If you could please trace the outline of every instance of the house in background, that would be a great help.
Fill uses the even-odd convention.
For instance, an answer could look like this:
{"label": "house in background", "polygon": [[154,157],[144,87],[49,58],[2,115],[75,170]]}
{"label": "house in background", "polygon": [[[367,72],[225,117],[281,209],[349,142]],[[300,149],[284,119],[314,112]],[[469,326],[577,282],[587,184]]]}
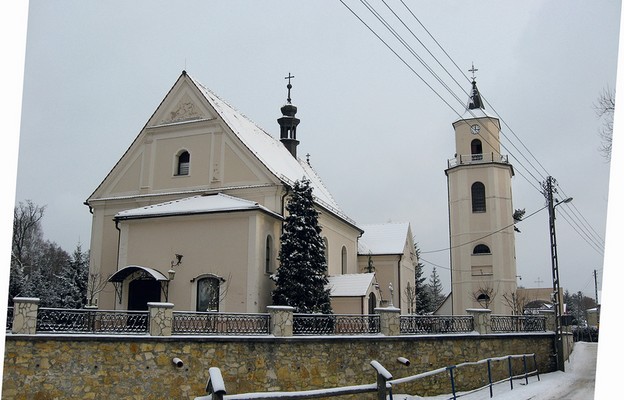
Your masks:
{"label": "house in background", "polygon": [[[291,104],[289,83],[287,100],[279,119],[280,139],[272,137],[184,71],[118,162],[86,201],[93,215],[90,254],[90,274],[110,282],[98,296],[98,306],[103,309],[143,310],[152,301],[172,302],[177,310],[241,312],[264,312],[271,303],[272,282],[270,278],[277,268],[280,236],[290,189],[295,181],[305,178],[311,182],[326,252],[329,277],[347,276],[335,282],[336,299],[345,293],[360,297],[356,306],[343,308],[353,313],[368,312],[372,303],[379,305],[379,292],[371,277],[359,276],[358,239],[365,231],[342,211],[309,163],[297,157],[297,107]],[[414,279],[413,268],[394,269],[390,278],[399,289]],[[352,286],[359,288],[354,293],[341,290]],[[395,302],[401,303],[398,292]],[[403,236],[401,246],[407,245]]]}
{"label": "house in background", "polygon": [[[399,307],[402,313],[408,313],[411,308],[409,302],[408,287],[414,288],[415,266],[418,262],[415,252],[413,237],[409,223],[386,223],[388,224],[365,225],[360,226],[364,232],[358,243],[358,272],[370,272],[371,266],[376,275],[381,294],[381,305]],[[392,284],[392,294],[389,288]]]}

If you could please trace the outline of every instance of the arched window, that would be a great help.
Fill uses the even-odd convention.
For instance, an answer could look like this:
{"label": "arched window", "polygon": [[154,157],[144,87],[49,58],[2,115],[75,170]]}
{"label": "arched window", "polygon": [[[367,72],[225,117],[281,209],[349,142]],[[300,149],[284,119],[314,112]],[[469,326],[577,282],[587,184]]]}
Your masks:
{"label": "arched window", "polygon": [[183,151],[178,155],[177,160],[176,175],[187,175],[189,174],[190,166],[190,153],[187,151]]}
{"label": "arched window", "polygon": [[474,139],[471,143],[471,148],[472,160],[475,161],[482,160],[483,158],[483,154],[482,144],[480,140],[478,139]]}
{"label": "arched window", "polygon": [[273,272],[272,263],[272,242],[273,242],[272,238],[269,234],[266,239],[265,254],[265,272],[269,274]]}
{"label": "arched window", "polygon": [[478,244],[480,245],[475,246],[473,250],[473,254],[489,254],[491,253],[490,249],[487,245],[483,244]]}
{"label": "arched window", "polygon": [[486,212],[486,204],[485,187],[483,183],[479,182],[474,182],[471,188],[472,202],[472,212]]}
{"label": "arched window", "polygon": [[343,275],[347,273],[347,250],[345,246],[342,247],[341,264],[341,272]]}
{"label": "arched window", "polygon": [[219,301],[221,280],[219,278],[212,276],[197,279],[197,294],[196,307],[197,311],[219,311]]}

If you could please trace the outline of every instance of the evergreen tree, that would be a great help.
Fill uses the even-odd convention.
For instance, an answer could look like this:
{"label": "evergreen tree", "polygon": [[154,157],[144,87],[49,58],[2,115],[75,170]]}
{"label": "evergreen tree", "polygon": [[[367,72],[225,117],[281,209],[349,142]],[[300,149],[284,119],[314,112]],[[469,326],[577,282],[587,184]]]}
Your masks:
{"label": "evergreen tree", "polygon": [[280,265],[273,278],[276,282],[276,289],[272,292],[273,304],[278,305],[286,305],[294,307],[296,313],[319,313],[328,314],[332,312],[330,301],[330,290],[326,288],[328,281],[326,276],[327,264],[324,253],[324,243],[320,235],[321,229],[318,223],[318,213],[314,207],[312,191],[309,181],[305,179],[295,182],[290,199],[286,207],[289,215],[285,219],[279,255]]}
{"label": "evergreen tree", "polygon": [[433,311],[432,307],[431,298],[429,292],[426,287],[425,283],[424,283],[426,279],[423,275],[424,271],[423,272],[424,266],[420,261],[420,250],[417,244],[414,245],[415,253],[415,262],[414,266],[415,272],[415,283],[414,287],[416,296],[416,306],[415,308],[416,314],[424,314]]}
{"label": "evergreen tree", "polygon": [[437,309],[444,300],[443,287],[435,266],[434,266],[430,277],[428,285],[430,289],[432,305],[433,306],[433,310]]}
{"label": "evergreen tree", "polygon": [[71,258],[57,278],[57,287],[56,296],[59,307],[77,309],[81,308],[86,304],[87,296],[87,287],[89,270],[88,263],[88,252],[83,252],[80,242],[73,253]]}

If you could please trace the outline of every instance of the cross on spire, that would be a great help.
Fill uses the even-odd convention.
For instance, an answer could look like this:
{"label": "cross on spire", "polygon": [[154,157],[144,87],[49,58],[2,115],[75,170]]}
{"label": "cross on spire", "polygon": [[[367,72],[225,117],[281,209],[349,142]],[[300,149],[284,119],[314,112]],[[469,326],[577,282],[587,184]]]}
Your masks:
{"label": "cross on spire", "polygon": [[469,70],[468,71],[472,73],[472,80],[474,81],[476,79],[475,72],[479,70],[474,67],[474,63],[472,63],[472,68]]}
{"label": "cross on spire", "polygon": [[284,78],[289,80],[288,81],[287,87],[288,91],[287,102],[291,104],[291,100],[290,91],[292,87],[291,83],[291,79],[295,77],[296,76],[291,75],[290,71],[287,77]]}

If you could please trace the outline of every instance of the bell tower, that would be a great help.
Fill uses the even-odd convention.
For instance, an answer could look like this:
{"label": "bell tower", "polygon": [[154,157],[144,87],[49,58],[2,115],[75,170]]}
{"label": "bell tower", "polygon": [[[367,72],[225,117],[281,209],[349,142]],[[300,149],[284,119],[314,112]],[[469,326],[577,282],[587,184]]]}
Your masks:
{"label": "bell tower", "polygon": [[293,157],[297,158],[297,147],[299,143],[296,136],[296,130],[300,120],[295,117],[298,108],[292,104],[291,99],[290,92],[292,88],[291,79],[295,77],[290,74],[284,79],[288,79],[287,89],[288,89],[287,103],[281,107],[282,116],[277,120],[280,126],[280,140],[285,147],[289,150]]}
{"label": "bell tower", "polygon": [[495,314],[511,314],[511,309],[503,297],[511,298],[517,289],[516,278],[515,245],[511,182],[514,172],[507,156],[500,153],[500,124],[499,119],[487,113],[476,83],[473,65],[472,92],[464,115],[453,123],[455,134],[455,157],[449,160],[445,173],[447,177],[449,218],[452,306],[452,313],[456,315],[464,314],[468,308],[488,308]]}

